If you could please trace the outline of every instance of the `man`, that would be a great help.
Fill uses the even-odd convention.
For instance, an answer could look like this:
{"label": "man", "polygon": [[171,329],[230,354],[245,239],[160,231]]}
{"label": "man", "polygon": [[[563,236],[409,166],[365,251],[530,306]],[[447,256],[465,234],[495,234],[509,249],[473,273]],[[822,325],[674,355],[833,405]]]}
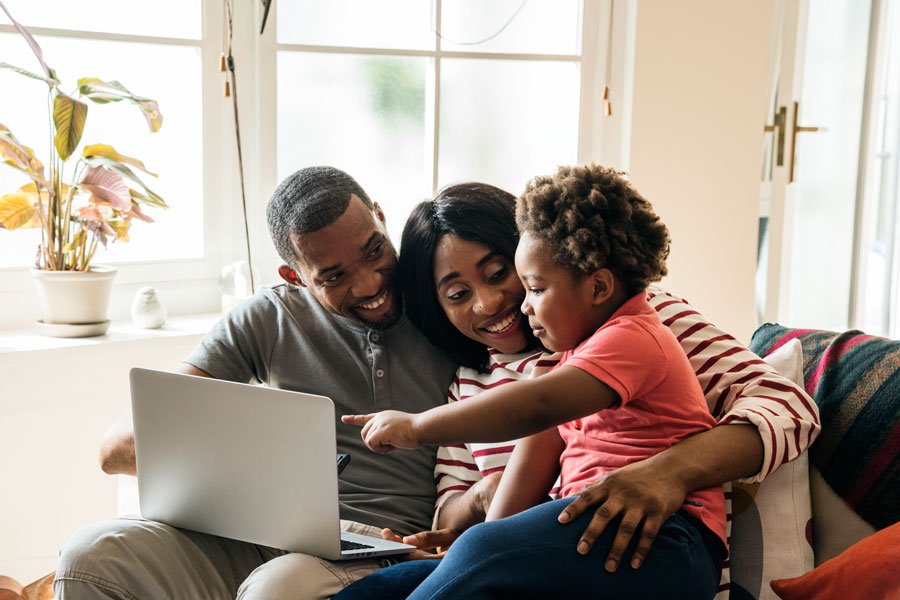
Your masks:
{"label": "man", "polygon": [[[270,232],[284,264],[278,272],[288,284],[266,289],[219,321],[178,370],[189,374],[243,382],[257,381],[278,388],[328,395],[335,402],[336,416],[393,408],[417,412],[442,404],[455,367],[406,320],[392,274],[398,257],[386,233],[384,213],[349,175],[331,167],[312,167],[293,174],[277,188],[267,208]],[[328,598],[350,582],[382,566],[383,560],[332,562],[137,519],[122,519],[81,528],[61,550],[55,590],[58,598]],[[353,454],[353,466],[341,476],[340,488],[342,528],[376,536],[386,527],[409,534],[430,527],[435,501],[435,448],[382,458],[366,451],[356,429],[336,422],[338,452]],[[107,432],[101,450],[101,465],[107,473],[136,474],[132,423],[128,414]]]}

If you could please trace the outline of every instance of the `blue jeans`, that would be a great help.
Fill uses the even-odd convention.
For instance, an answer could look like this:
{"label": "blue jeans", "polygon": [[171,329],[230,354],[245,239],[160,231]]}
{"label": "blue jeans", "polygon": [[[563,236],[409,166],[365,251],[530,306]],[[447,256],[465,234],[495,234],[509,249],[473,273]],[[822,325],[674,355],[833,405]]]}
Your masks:
{"label": "blue jeans", "polygon": [[[560,525],[556,518],[572,497],[542,504],[510,518],[478,525],[464,533],[453,545],[443,560],[410,561],[382,569],[345,588],[334,600],[357,598],[459,599],[582,597],[643,599],[657,598],[700,600],[713,597],[718,587],[723,551],[708,531],[701,532],[692,519],[679,512],[668,519],[661,529],[645,562],[638,570],[631,569],[626,560],[613,574],[604,570],[604,563],[620,521],[612,521],[586,556],[579,555],[574,548],[594,514],[590,510],[569,524]],[[626,558],[634,548],[635,540],[628,549]]]}

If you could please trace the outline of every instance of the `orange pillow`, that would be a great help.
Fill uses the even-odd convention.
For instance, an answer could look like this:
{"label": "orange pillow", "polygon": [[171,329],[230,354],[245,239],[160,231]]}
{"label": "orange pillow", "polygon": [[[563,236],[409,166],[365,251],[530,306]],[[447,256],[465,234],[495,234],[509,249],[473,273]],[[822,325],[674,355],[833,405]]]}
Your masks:
{"label": "orange pillow", "polygon": [[836,557],[827,561],[814,570],[796,578],[771,580],[770,585],[781,600],[847,600],[853,598],[864,598],[868,600],[900,600],[900,524],[899,522],[858,542]]}

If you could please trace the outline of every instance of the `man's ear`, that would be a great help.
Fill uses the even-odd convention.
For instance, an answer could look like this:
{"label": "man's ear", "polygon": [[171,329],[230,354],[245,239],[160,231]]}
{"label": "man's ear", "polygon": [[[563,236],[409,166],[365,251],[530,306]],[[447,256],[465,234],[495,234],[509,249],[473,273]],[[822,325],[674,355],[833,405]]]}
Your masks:
{"label": "man's ear", "polygon": [[373,204],[373,210],[380,222],[384,225],[386,224],[386,219],[383,211],[376,201]]}
{"label": "man's ear", "polygon": [[278,269],[278,273],[283,280],[290,284],[303,287],[307,287],[295,270],[286,265],[281,265]]}
{"label": "man's ear", "polygon": [[593,286],[593,295],[592,304],[597,305],[605,303],[616,291],[616,281],[614,276],[610,270],[606,268],[601,268],[591,274],[590,278]]}

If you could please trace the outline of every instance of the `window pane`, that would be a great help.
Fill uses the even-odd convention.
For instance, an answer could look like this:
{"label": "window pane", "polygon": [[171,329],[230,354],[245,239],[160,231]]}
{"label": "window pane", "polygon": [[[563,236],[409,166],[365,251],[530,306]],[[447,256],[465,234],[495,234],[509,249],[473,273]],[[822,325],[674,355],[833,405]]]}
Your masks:
{"label": "window pane", "polygon": [[278,39],[279,43],[385,48],[420,49],[432,49],[434,45],[434,35],[431,30],[433,21],[433,12],[431,0],[338,0],[279,0],[277,5]]}
{"label": "window pane", "polygon": [[[580,27],[580,2],[576,0],[531,0],[527,2],[520,0],[442,0],[441,43],[442,49],[454,51],[544,53],[555,54],[575,54],[579,52]],[[496,34],[491,40],[485,40]]]}
{"label": "window pane", "polygon": [[[39,38],[46,60],[62,79],[64,90],[71,91],[80,76],[119,80],[134,93],[157,100],[165,120],[159,133],[150,133],[144,118],[136,106],[126,102],[102,105],[90,103],[82,144],[106,143],[121,153],[139,159],[160,178],[145,177],[145,182],[172,206],[168,211],[147,207],[146,212],[156,223],[135,222],[131,230],[131,242],[110,244],[108,251],[99,250],[95,259],[98,263],[200,257],[203,245],[202,224],[202,169],[201,66],[198,48],[58,38]],[[5,125],[46,164],[49,145],[47,91],[45,84],[3,70],[0,75],[4,92],[0,97],[0,122]],[[39,235],[36,230],[0,231],[0,267],[32,265]],[[36,70],[30,51],[17,34],[0,34],[0,55],[13,64]],[[27,176],[0,164],[0,193],[8,193],[28,182]],[[167,65],[165,69],[136,68],[151,59],[160,64]],[[67,174],[70,178],[74,159],[70,159]]]}
{"label": "window pane", "polygon": [[577,155],[578,107],[579,86],[578,67],[570,63],[508,61],[471,59],[446,59],[442,62],[439,185],[468,180],[488,182],[516,194],[522,191],[526,182],[535,175],[553,173],[558,165],[575,163]]}
{"label": "window pane", "polygon": [[279,181],[301,167],[317,165],[331,165],[346,171],[360,183],[373,201],[378,202],[386,213],[388,228],[395,243],[399,243],[400,233],[411,208],[430,194],[430,173],[424,173],[425,158],[424,129],[426,59],[281,52],[278,56],[278,103],[277,116]]}
{"label": "window pane", "polygon": [[[199,0],[156,0],[149,2],[129,0],[3,0],[6,6],[17,21],[27,27],[40,27],[151,36],[196,39],[201,39],[201,4]],[[0,11],[0,23],[8,23],[7,16]]]}

